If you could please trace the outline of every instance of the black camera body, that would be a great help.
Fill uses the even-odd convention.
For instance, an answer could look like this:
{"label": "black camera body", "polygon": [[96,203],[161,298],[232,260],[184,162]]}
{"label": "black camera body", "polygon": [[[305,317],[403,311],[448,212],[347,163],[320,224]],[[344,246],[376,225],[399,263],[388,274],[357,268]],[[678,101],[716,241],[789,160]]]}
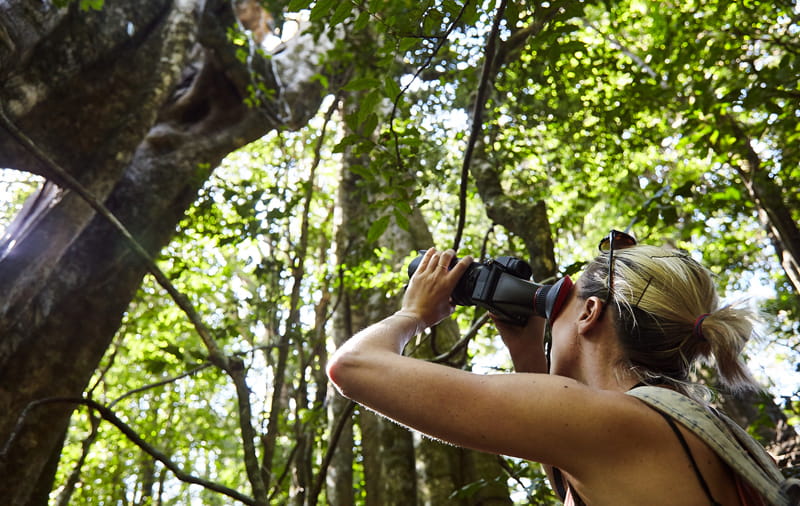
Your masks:
{"label": "black camera body", "polygon": [[[507,322],[519,325],[525,325],[531,315],[537,315],[550,320],[551,316],[557,313],[567,296],[572,285],[570,278],[566,276],[553,285],[542,285],[529,280],[533,270],[528,263],[516,257],[502,256],[483,262],[472,262],[458,282],[451,295],[452,302],[457,305],[482,307]],[[413,276],[422,258],[420,256],[411,261],[408,268],[409,277]],[[451,269],[459,259],[452,259]]]}

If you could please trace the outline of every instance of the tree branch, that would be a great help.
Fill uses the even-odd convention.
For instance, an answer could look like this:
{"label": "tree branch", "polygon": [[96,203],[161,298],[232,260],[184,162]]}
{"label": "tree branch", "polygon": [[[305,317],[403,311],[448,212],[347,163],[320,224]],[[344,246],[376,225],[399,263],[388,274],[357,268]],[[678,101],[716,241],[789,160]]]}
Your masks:
{"label": "tree branch", "polygon": [[206,362],[197,367],[176,376],[164,379],[164,380],[148,384],[138,388],[129,391],[118,397],[111,402],[108,407],[111,408],[123,400],[135,394],[139,393],[175,382],[185,377],[190,376],[198,372],[211,366],[211,362]]}
{"label": "tree branch", "polygon": [[447,361],[458,353],[474,338],[478,331],[489,319],[489,313],[485,312],[478,317],[464,334],[462,338],[446,352],[431,359],[429,361],[436,363],[442,363]]}
{"label": "tree branch", "polygon": [[111,409],[92,400],[83,398],[58,397],[38,400],[30,403],[19,416],[17,423],[9,438],[0,452],[0,460],[4,460],[10,448],[15,441],[27,416],[33,409],[46,404],[64,403],[69,404],[84,405],[98,413],[105,420],[112,424],[125,435],[128,439],[171,471],[177,479],[184,482],[199,485],[205,488],[225,495],[250,506],[259,506],[255,500],[234,490],[217,483],[194,476],[185,472],[164,454],[145,441],[129,426],[117,417]]}
{"label": "tree branch", "polygon": [[6,127],[15,137],[22,144],[51,169],[60,179],[64,187],[75,192],[114,227],[119,231],[134,252],[145,265],[161,287],[165,290],[188,317],[209,353],[210,362],[227,373],[235,385],[239,410],[239,420],[247,473],[255,496],[266,498],[267,490],[258,469],[258,464],[254,443],[255,433],[251,420],[252,412],[249,397],[250,392],[243,373],[243,365],[239,359],[232,360],[222,352],[211,332],[186,296],[177,290],[161,269],[157,266],[148,253],[138,242],[121,222],[78,181],[45,153],[9,119],[0,104],[0,118]]}

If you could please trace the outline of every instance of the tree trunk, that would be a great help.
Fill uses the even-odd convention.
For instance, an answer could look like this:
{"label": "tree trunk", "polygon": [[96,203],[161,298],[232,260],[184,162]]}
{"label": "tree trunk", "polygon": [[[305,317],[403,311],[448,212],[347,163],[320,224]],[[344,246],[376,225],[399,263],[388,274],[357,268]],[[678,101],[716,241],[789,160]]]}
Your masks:
{"label": "tree trunk", "polygon": [[[368,411],[361,410],[358,421],[361,432],[361,444],[367,505],[386,506],[408,504],[409,497],[415,497],[416,482],[412,436],[407,430]],[[347,150],[344,157],[339,198],[343,234],[339,234],[339,246],[343,251],[338,260],[339,265],[357,266],[372,253],[373,246],[364,239],[372,218],[368,203],[376,196],[367,194],[361,178],[348,169],[353,164],[364,164],[364,160]],[[343,309],[347,314],[349,335],[340,337],[348,338],[354,333],[392,312],[397,303],[386,299],[383,294],[373,289],[351,289],[346,283],[344,288],[346,304]],[[358,102],[357,97],[351,97],[345,107],[355,107]]]}
{"label": "tree trunk", "polygon": [[[742,124],[729,114],[716,116],[719,129],[732,133],[733,144],[722,149],[719,143],[711,144],[718,154],[730,156],[729,162],[738,173],[746,190],[758,213],[759,218],[770,238],[786,275],[796,292],[800,294],[800,231],[786,203],[786,193],[762,165],[761,158],[753,147],[753,142]],[[782,468],[796,466],[800,455],[800,435],[790,426],[786,415],[770,396],[750,393],[739,397],[726,396],[722,401],[723,406],[740,425],[753,429],[776,458]]]}
{"label": "tree trunk", "polygon": [[[415,451],[417,464],[417,504],[422,505],[458,504],[466,506],[477,505],[511,505],[508,488],[504,478],[505,474],[496,455],[458,448],[422,437],[416,437]],[[405,272],[406,268],[402,261],[408,253],[429,247],[436,243],[429,230],[419,209],[414,209],[408,220],[409,230],[403,230],[392,223],[382,238],[382,245],[394,251],[393,263],[395,271]],[[430,339],[412,355],[421,358],[433,358],[435,354],[448,351],[460,340],[459,329],[453,321],[445,320],[435,327],[435,350]],[[448,360],[451,365],[459,368],[466,360],[466,349],[461,349]],[[457,494],[466,487],[470,488],[469,493]],[[470,486],[480,482],[479,486]],[[399,494],[400,490],[391,492]]]}
{"label": "tree trunk", "polygon": [[754,148],[751,139],[738,122],[730,116],[723,116],[719,121],[732,131],[735,141],[734,148],[742,160],[731,162],[738,172],[751,200],[755,204],[760,219],[771,240],[786,275],[796,293],[800,294],[800,229],[792,216],[792,212],[787,206],[785,196],[790,189],[782,189],[775,180],[762,165],[761,158]]}
{"label": "tree trunk", "polygon": [[[339,287],[337,295],[339,300],[335,305],[333,336],[334,344],[338,347],[365,325],[365,321],[344,282],[343,274],[344,266],[349,264],[352,256],[351,245],[364,235],[354,225],[355,221],[353,217],[359,215],[357,200],[353,198],[356,191],[357,176],[343,167],[339,181],[337,204],[340,224],[335,232],[336,236],[336,264],[340,270],[338,278]],[[334,427],[344,424],[338,439],[328,441],[333,454],[327,477],[327,493],[328,503],[332,506],[351,506],[355,503],[354,492],[355,487],[353,467],[355,462],[353,424],[353,418],[349,409],[351,401],[341,396],[329,385],[331,400],[328,412],[330,432],[335,434]]]}
{"label": "tree trunk", "polygon": [[[4,111],[0,139],[0,165],[41,174],[54,183],[67,186],[55,165],[60,166],[109,208],[152,256],[173,237],[177,224],[212,169],[227,154],[273,129],[301,126],[318,107],[323,95],[308,59],[324,49],[310,39],[296,40],[257,69],[241,66],[226,38],[226,28],[235,22],[229,1],[190,2],[106,0],[103,11],[82,13],[74,2],[69,9],[56,10],[48,3],[18,0],[0,5],[0,28],[9,36],[0,53],[0,102]],[[0,336],[0,444],[4,444],[0,461],[0,493],[6,505],[26,504],[37,482],[47,482],[42,473],[67,425],[73,405],[66,403],[29,406],[33,402],[59,397],[79,397],[112,338],[146,270],[117,230],[93,212],[75,193],[47,183],[41,193],[42,203],[16,221],[13,247],[3,248],[0,259]],[[257,109],[245,107],[246,89],[255,69],[266,88],[274,90],[274,100]],[[17,419],[30,406],[25,420]],[[24,145],[28,137],[37,148]],[[42,153],[56,162],[45,162]]]}

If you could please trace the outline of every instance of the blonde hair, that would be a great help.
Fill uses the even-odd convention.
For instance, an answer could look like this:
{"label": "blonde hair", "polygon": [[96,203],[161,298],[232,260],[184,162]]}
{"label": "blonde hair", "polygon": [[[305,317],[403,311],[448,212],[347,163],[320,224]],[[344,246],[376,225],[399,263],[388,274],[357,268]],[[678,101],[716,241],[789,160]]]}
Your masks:
{"label": "blonde hair", "polygon": [[[756,315],[746,308],[726,306],[720,308],[711,273],[683,251],[638,244],[629,248],[614,250],[614,262],[612,296],[608,311],[613,310],[617,332],[624,350],[626,364],[644,383],[668,383],[686,393],[691,389],[690,375],[696,363],[702,360],[715,363],[720,383],[731,391],[758,390],[758,386],[739,356],[753,332]],[[604,300],[608,293],[608,253],[603,253],[590,263],[581,279],[579,294],[582,298],[596,296]]]}

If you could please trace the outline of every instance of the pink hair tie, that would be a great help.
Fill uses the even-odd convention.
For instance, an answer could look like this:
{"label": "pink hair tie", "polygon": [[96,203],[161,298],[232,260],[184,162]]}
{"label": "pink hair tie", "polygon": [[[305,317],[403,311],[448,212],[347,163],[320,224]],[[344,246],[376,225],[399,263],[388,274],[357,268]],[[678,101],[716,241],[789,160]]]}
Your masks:
{"label": "pink hair tie", "polygon": [[693,335],[699,339],[705,340],[705,336],[703,335],[702,328],[702,324],[706,317],[710,316],[710,313],[704,313],[699,316],[695,321],[693,328]]}

